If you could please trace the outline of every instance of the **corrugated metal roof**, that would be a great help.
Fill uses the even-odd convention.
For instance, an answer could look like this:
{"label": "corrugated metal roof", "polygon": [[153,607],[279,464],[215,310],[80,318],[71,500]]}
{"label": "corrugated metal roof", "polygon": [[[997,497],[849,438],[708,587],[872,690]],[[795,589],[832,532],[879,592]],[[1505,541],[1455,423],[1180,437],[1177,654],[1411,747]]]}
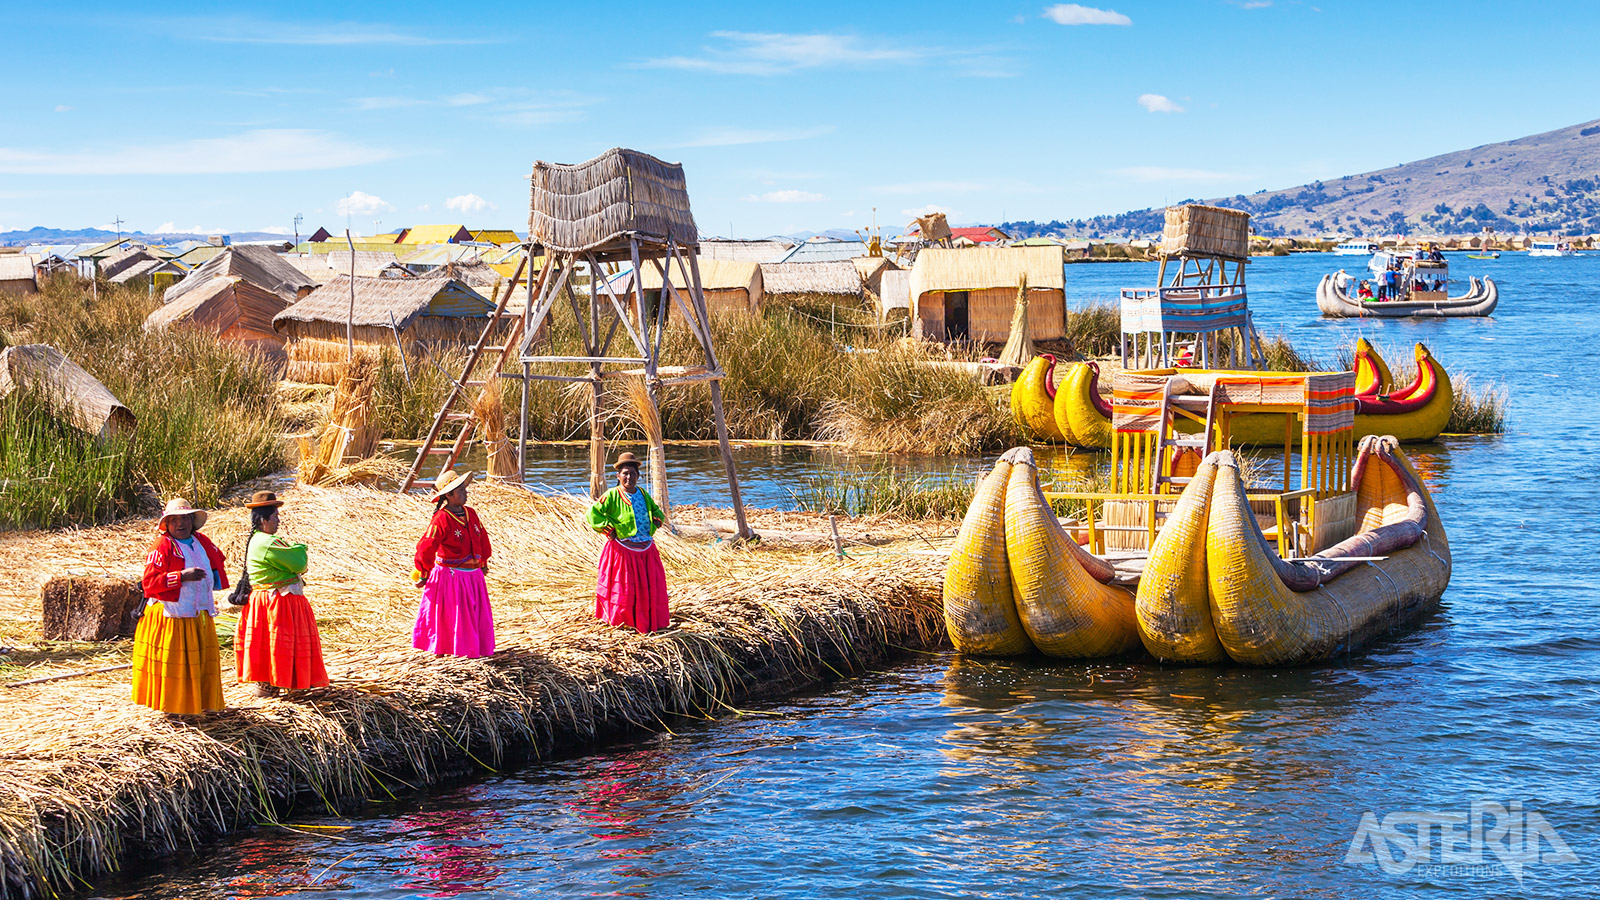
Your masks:
{"label": "corrugated metal roof", "polygon": [[776,262],[789,263],[839,261],[847,261],[855,257],[868,255],[868,249],[865,243],[859,241],[817,240],[813,239],[799,244]]}
{"label": "corrugated metal roof", "polygon": [[479,256],[479,249],[475,247],[449,244],[436,244],[407,253],[402,249],[399,261],[406,266],[425,266],[436,267],[451,262],[459,262],[469,260],[477,260]]}
{"label": "corrugated metal roof", "polygon": [[403,244],[441,244],[472,240],[471,234],[461,224],[446,224],[444,225],[428,225],[416,226],[408,230],[404,235]]}
{"label": "corrugated metal roof", "polygon": [[470,232],[471,238],[474,242],[493,243],[498,245],[511,244],[517,244],[521,242],[520,236],[514,231],[507,229],[500,230],[494,229],[483,229]]}

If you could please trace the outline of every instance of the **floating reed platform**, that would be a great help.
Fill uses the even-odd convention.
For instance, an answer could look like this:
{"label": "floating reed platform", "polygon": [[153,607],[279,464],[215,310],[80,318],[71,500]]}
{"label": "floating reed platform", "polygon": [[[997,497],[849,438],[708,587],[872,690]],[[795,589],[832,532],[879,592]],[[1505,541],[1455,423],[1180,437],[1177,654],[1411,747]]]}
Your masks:
{"label": "floating reed platform", "polygon": [[[582,502],[479,484],[471,497],[496,545],[488,577],[501,649],[489,659],[435,658],[408,646],[418,593],[407,580],[415,538],[432,510],[419,499],[356,487],[295,489],[286,494],[284,532],[312,543],[307,593],[319,614],[332,686],[278,699],[256,699],[225,676],[228,710],[180,723],[129,702],[126,671],[0,689],[0,898],[33,898],[84,887],[130,862],[203,847],[216,836],[303,813],[341,812],[449,777],[575,752],[618,732],[666,728],[674,717],[711,718],[738,712],[734,705],[848,675],[894,653],[943,644],[939,589],[943,559],[878,552],[868,564],[837,560],[831,552],[691,543],[663,535],[661,546],[673,594],[671,629],[646,636],[601,625],[592,618],[594,566],[603,540],[581,525]],[[153,531],[147,521],[84,531],[0,537],[0,561],[28,571],[137,572]],[[26,671],[15,664],[31,652],[18,648],[0,669],[7,681],[109,666],[128,655],[129,643],[64,647],[69,659],[23,633],[37,626],[38,599],[17,592],[0,597],[0,643],[37,647]],[[215,511],[206,529],[238,566],[246,522],[243,509]],[[219,618],[225,673],[231,668],[234,613]]]}

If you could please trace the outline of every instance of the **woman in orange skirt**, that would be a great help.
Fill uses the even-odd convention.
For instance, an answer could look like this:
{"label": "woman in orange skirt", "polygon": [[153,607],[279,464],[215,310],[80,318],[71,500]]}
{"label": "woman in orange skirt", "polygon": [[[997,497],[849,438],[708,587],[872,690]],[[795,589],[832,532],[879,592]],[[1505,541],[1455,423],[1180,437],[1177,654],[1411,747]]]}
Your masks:
{"label": "woman in orange skirt", "polygon": [[157,525],[160,532],[148,554],[141,583],[147,602],[136,629],[132,663],[132,700],[172,716],[191,715],[224,708],[220,670],[220,655],[213,618],[217,614],[212,592],[227,587],[224,556],[209,539],[197,530],[207,522],[207,512],[194,508],[184,499],[169,500]]}
{"label": "woman in orange skirt", "polygon": [[249,590],[247,606],[239,621],[236,643],[238,680],[242,683],[255,682],[258,696],[273,696],[281,689],[301,689],[326,686],[330,683],[323,661],[315,615],[304,594],[302,577],[307,567],[307,546],[279,536],[279,511],[283,504],[272,491],[257,491],[245,506],[251,510],[252,528],[248,543],[245,576],[236,594]]}

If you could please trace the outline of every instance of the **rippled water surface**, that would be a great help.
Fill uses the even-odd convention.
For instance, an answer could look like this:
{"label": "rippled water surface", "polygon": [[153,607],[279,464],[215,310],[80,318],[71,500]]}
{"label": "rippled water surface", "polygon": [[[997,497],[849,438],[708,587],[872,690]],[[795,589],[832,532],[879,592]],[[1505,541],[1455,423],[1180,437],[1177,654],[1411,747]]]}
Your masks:
{"label": "rippled water surface", "polygon": [[[1442,609],[1419,629],[1336,665],[1289,671],[1163,668],[1148,662],[1105,664],[987,661],[928,654],[782,705],[380,806],[361,819],[304,819],[349,830],[311,835],[264,829],[152,873],[101,886],[104,897],[848,897],[1175,897],[1586,896],[1600,883],[1595,564],[1600,557],[1594,363],[1600,340],[1600,258],[1451,260],[1454,275],[1491,274],[1502,288],[1495,319],[1369,322],[1318,319],[1312,297],[1318,275],[1354,260],[1317,255],[1258,261],[1248,275],[1257,324],[1328,360],[1359,333],[1394,351],[1425,340],[1448,368],[1506,385],[1512,399],[1511,434],[1497,438],[1454,438],[1410,451],[1434,491],[1456,562]],[[1550,860],[1550,838],[1538,839],[1541,862],[1483,852],[1481,863],[1441,866],[1439,827],[1404,874],[1346,858],[1364,814],[1470,814],[1474,801],[1521,809],[1525,834],[1553,835],[1571,849],[1570,861]],[[754,503],[783,503],[783,483],[822,463],[803,450],[744,451],[739,462]],[[1117,287],[1153,283],[1153,263],[1069,266],[1069,298],[1113,297]],[[680,455],[672,474],[676,499],[718,501],[713,488],[678,488],[709,461]],[[919,465],[971,471],[980,460],[947,460]],[[1461,854],[1473,850],[1466,825],[1453,827]],[[572,457],[572,488],[583,483],[582,450]],[[1490,843],[1503,854],[1516,845],[1505,834]],[[567,470],[551,462],[554,487]]]}

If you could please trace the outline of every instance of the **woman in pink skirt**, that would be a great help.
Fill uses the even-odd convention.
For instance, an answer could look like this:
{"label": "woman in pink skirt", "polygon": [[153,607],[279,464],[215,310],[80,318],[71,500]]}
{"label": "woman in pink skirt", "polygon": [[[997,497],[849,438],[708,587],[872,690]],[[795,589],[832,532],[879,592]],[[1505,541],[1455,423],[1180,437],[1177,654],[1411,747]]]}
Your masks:
{"label": "woman in pink skirt", "polygon": [[638,484],[640,464],[632,452],[623,452],[615,464],[618,487],[610,489],[591,507],[588,516],[591,527],[609,537],[600,556],[595,615],[613,626],[627,625],[645,633],[666,628],[669,623],[667,584],[660,555],[651,535],[666,518],[654,499]]}
{"label": "woman in pink skirt", "polygon": [[444,472],[436,482],[432,501],[437,509],[426,532],[416,547],[413,581],[424,589],[414,630],[413,646],[435,654],[477,658],[493,655],[495,644],[493,617],[486,591],[485,572],[492,550],[487,534],[473,509],[465,505],[471,473]]}

